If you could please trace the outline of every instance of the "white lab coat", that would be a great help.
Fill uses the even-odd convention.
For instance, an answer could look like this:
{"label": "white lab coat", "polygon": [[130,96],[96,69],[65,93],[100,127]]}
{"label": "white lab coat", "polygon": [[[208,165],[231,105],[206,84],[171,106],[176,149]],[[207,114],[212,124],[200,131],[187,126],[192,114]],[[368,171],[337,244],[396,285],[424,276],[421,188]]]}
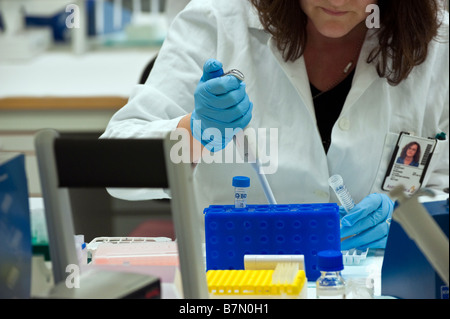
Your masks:
{"label": "white lab coat", "polygon": [[[151,74],[145,85],[138,85],[126,105],[113,116],[103,137],[159,137],[174,129],[183,116],[193,111],[194,105],[193,93],[202,74],[202,67],[207,58],[215,58],[222,62],[225,69],[237,68],[245,74],[248,94],[254,106],[251,124],[254,128],[278,128],[278,170],[267,177],[278,203],[306,203],[336,201],[326,182],[331,174],[340,174],[356,203],[372,192],[383,192],[381,186],[399,134],[403,131],[412,132],[418,136],[433,137],[440,132],[449,133],[449,63],[448,18],[446,13],[442,28],[444,42],[432,42],[427,60],[413,70],[407,80],[394,87],[378,76],[374,65],[365,62],[369,53],[378,40],[370,30],[363,46],[351,88],[342,111],[332,130],[332,142],[327,155],[324,151],[318,129],[304,59],[293,62],[284,62],[271,37],[263,30],[256,13],[247,0],[193,0],[174,21]],[[249,164],[208,163],[197,164],[194,177],[200,210],[213,203],[233,204],[232,176],[247,175],[252,179],[247,203],[267,203],[255,174]],[[440,190],[448,186],[449,166],[448,139],[438,144],[423,185]]]}

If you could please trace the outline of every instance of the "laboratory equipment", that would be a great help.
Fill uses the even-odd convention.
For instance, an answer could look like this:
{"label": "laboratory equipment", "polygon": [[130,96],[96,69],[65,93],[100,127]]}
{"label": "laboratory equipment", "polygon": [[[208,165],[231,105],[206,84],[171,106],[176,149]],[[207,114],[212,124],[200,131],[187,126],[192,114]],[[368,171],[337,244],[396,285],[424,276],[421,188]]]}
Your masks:
{"label": "laboratory equipment", "polygon": [[88,258],[87,247],[86,243],[84,239],[84,235],[75,235],[75,241],[76,251],[77,253],[78,265],[86,265],[88,262]]}
{"label": "laboratory equipment", "polygon": [[176,294],[172,297],[178,298],[182,297],[183,291],[181,283],[180,268],[178,253],[178,243],[167,237],[97,237],[87,244],[88,256],[90,262],[89,266],[108,268],[141,272],[155,276],[160,279],[162,285],[169,284],[174,284],[176,289],[167,291],[163,288],[162,294],[170,298],[172,294]]}
{"label": "laboratory equipment", "polygon": [[250,185],[250,180],[248,177],[244,176],[235,176],[234,178],[233,176],[232,186],[234,186],[234,198],[235,208],[244,208],[247,206],[247,202],[248,188]]}
{"label": "laboratory equipment", "polygon": [[52,42],[52,34],[50,28],[26,28],[24,12],[24,5],[29,6],[33,5],[33,1],[18,0],[10,1],[0,0],[0,13],[2,20],[3,18],[4,29],[0,34],[0,61],[7,60],[24,60],[29,59],[43,52],[49,48]]}
{"label": "laboratory equipment", "polygon": [[[161,298],[161,281],[153,275],[146,274],[109,268],[92,266],[88,268],[79,274],[72,270],[69,274],[68,281],[62,282],[54,286],[48,294],[42,297],[52,299],[146,299],[157,299]],[[70,278],[74,280],[69,282]]]}
{"label": "laboratory equipment", "polygon": [[110,240],[99,243],[97,238],[93,240],[93,245],[88,246],[89,251],[93,264],[98,265],[113,265],[160,266],[179,266],[178,249],[177,242],[173,241],[159,240],[151,238],[128,238],[126,237],[121,240]]}
{"label": "laboratory equipment", "polygon": [[[66,23],[71,31],[72,47],[73,53],[80,55],[86,53],[88,50],[89,45],[88,40],[88,28],[87,9],[86,2],[81,0],[77,0],[72,4],[67,5],[65,11],[70,13],[67,19],[66,18]],[[67,20],[73,14],[74,25],[69,26],[70,23]]]}
{"label": "laboratory equipment", "polygon": [[151,0],[150,12],[142,12],[139,1],[133,1],[133,14],[131,22],[125,28],[126,34],[129,41],[139,43],[149,43],[162,44],[166,36],[168,24],[165,14],[161,14],[161,9],[159,4],[159,0]]}
{"label": "laboratory equipment", "polygon": [[26,173],[25,166],[25,155],[11,152],[0,152],[0,264],[0,299],[21,298],[29,298],[31,289],[31,264],[32,254],[31,237],[30,214]]}
{"label": "laboratory equipment", "polygon": [[50,260],[49,247],[48,237],[45,217],[45,213],[43,208],[39,209],[33,209],[30,213],[31,225],[32,247],[33,255],[42,255],[45,260],[48,261]]}
{"label": "laboratory equipment", "polygon": [[448,237],[449,233],[449,209],[448,194],[432,198],[420,197],[425,191],[419,191],[410,198],[402,198],[403,189],[398,189],[395,197],[400,197],[399,203],[394,211],[383,261],[382,274],[382,294],[407,299],[448,299],[449,251]]}
{"label": "laboratory equipment", "polygon": [[[307,295],[306,278],[304,270],[292,269],[286,269],[286,265],[281,264],[277,268],[265,270],[209,270],[207,273],[207,282],[211,298],[231,298],[235,299],[246,298],[265,298],[306,299]],[[286,280],[278,280],[282,277],[286,277]]]}
{"label": "laboratory equipment", "polygon": [[205,226],[206,270],[229,269],[244,269],[244,255],[304,255],[304,259],[306,275],[309,280],[315,280],[320,274],[317,269],[316,258],[317,252],[324,250],[340,250],[340,238],[339,209],[336,203],[330,203],[316,204],[262,205],[249,205],[245,208],[236,208],[232,205],[211,205],[204,210]]}
{"label": "laboratory equipment", "polygon": [[341,252],[343,256],[343,259],[344,265],[358,265],[362,263],[366,258],[369,250],[369,248],[367,248],[363,250],[352,248],[353,249],[346,250],[342,250]]}
{"label": "laboratory equipment", "polygon": [[[253,140],[248,138],[248,133],[247,135],[245,130],[252,129],[249,124],[244,130],[240,130],[233,138],[234,142],[244,161],[250,163],[255,171],[257,175],[261,185],[264,193],[269,204],[277,204],[270,186],[265,175],[260,162],[257,151],[256,142]],[[241,81],[244,81],[245,77],[243,73],[236,69],[232,69],[221,76],[230,75],[234,76]]]}
{"label": "laboratory equipment", "polygon": [[318,268],[320,271],[321,275],[316,282],[316,297],[319,299],[346,299],[346,284],[344,279],[341,275],[341,272],[344,268],[342,255],[340,251],[327,250],[325,251],[321,251],[317,254],[318,262]]}
{"label": "laboratory equipment", "polygon": [[222,75],[222,76],[231,75],[235,77],[241,81],[244,81],[245,79],[245,78],[244,74],[240,71],[236,69],[232,69],[230,70]]}
{"label": "laboratory equipment", "polygon": [[[418,203],[416,195],[411,198],[406,197],[403,191],[403,187],[400,186],[392,191],[392,195],[398,198],[399,204],[393,217],[403,228],[410,238],[414,240],[418,247],[430,262],[447,285],[449,285],[449,242],[448,238],[439,226],[428,213],[423,206]],[[420,191],[419,194],[427,194],[428,191]],[[428,194],[434,196],[431,190]]]}
{"label": "laboratory equipment", "polygon": [[167,237],[166,237],[97,237],[88,243],[87,247],[90,252],[95,252],[98,247],[104,244],[110,243],[113,244],[131,244],[135,243],[156,242],[170,242],[173,240]]}
{"label": "laboratory equipment", "polygon": [[248,138],[249,134],[246,134],[246,130],[251,129],[251,126],[247,126],[244,130],[240,130],[233,138],[236,147],[240,153],[245,162],[250,163],[257,175],[263,190],[265,196],[269,204],[273,205],[277,204],[270,185],[267,179],[258,156],[257,150],[256,143],[253,139]]}
{"label": "laboratory equipment", "polygon": [[[231,82],[224,83],[216,88],[204,85],[205,82],[211,79],[228,75],[233,76],[241,82],[245,79],[244,74],[237,69],[233,69],[225,73],[222,68],[222,63],[213,59],[211,59],[205,62],[202,78],[196,90],[195,95],[196,105],[191,117],[191,128],[193,136],[209,149],[216,151],[223,149],[228,143],[231,137],[227,136],[226,130],[230,128],[234,131],[238,129],[236,134],[232,137],[237,148],[245,162],[251,163],[258,176],[264,192],[269,204],[276,204],[272,191],[260,163],[257,152],[256,143],[248,139],[248,135],[244,133],[251,119],[253,105],[249,100],[245,88],[241,83],[239,88],[234,88],[235,83]],[[222,134],[222,138],[220,141],[203,139],[203,131],[211,127],[219,129]],[[225,99],[225,94],[233,91],[237,91],[243,90],[240,94],[245,94],[242,100],[236,105],[228,105],[230,99]],[[217,94],[217,98],[213,99],[215,104],[213,106],[210,101],[213,94]],[[217,115],[220,110],[220,121],[213,120]],[[240,117],[236,117],[238,113]],[[238,128],[246,128],[243,130]]]}
{"label": "laboratory equipment", "polygon": [[292,264],[296,264],[298,269],[305,269],[304,262],[304,255],[244,255],[244,266],[246,270],[258,270],[271,269],[275,269],[276,265],[282,263]]}
{"label": "laboratory equipment", "polygon": [[[116,187],[145,188],[169,188],[169,183],[172,196],[171,205],[173,219],[176,232],[184,298],[204,298],[208,296],[200,233],[198,229],[198,213],[194,192],[191,163],[174,163],[170,157],[170,151],[178,141],[170,139],[170,133],[163,139],[103,139],[90,135],[63,135],[53,130],[42,130],[36,135],[35,144],[45,208],[53,275],[55,279],[55,285],[64,286],[67,275],[66,270],[67,265],[77,265],[73,221],[71,214],[70,198],[68,194],[68,187]],[[90,278],[95,282],[95,276]],[[124,149],[128,152],[120,151]]]}
{"label": "laboratory equipment", "polygon": [[356,277],[346,278],[346,299],[374,299],[374,290],[375,282],[374,278],[369,276],[370,277]]}
{"label": "laboratory equipment", "polygon": [[355,206],[355,204],[352,197],[348,191],[341,176],[336,174],[336,175],[331,176],[328,181],[329,185],[333,190],[338,198],[341,204],[344,208],[347,213]]}

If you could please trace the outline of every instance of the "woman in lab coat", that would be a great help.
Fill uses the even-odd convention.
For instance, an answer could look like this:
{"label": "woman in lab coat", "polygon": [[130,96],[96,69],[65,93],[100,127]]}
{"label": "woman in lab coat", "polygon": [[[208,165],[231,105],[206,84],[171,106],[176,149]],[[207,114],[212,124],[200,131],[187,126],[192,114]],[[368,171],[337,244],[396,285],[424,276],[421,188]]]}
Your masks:
{"label": "woman in lab coat", "polygon": [[[331,175],[340,173],[357,206],[343,223],[342,235],[361,234],[342,242],[342,248],[359,247],[384,247],[393,205],[382,186],[401,131],[427,138],[449,130],[449,75],[448,14],[437,10],[439,0],[384,1],[282,0],[193,0],[174,21],[146,84],[136,87],[127,104],[113,116],[103,137],[137,138],[163,136],[179,127],[192,132],[193,119],[200,120],[196,139],[201,139],[203,131],[216,122],[221,130],[227,125],[233,128],[244,127],[250,123],[258,135],[267,138],[263,165],[277,203],[305,203],[338,201],[326,182]],[[254,171],[247,163],[228,163],[222,155],[234,148],[233,142],[216,147],[213,160],[203,160],[194,154],[197,164],[194,176],[198,204],[201,209],[215,203],[229,204],[233,201],[232,176],[249,175],[252,181],[248,197],[248,203],[267,203]],[[448,186],[449,168],[448,139],[438,141],[422,185],[441,191]],[[246,77],[242,83],[231,76],[216,77],[231,68],[239,69]],[[208,147],[208,141],[202,140],[203,145]]]}

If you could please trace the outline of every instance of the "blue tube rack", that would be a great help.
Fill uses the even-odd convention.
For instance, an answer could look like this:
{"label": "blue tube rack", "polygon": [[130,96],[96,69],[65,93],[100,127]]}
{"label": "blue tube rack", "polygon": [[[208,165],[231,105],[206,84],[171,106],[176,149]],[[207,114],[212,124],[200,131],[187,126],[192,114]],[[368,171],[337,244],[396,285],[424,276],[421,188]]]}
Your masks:
{"label": "blue tube rack", "polygon": [[260,205],[249,205],[245,208],[236,208],[232,205],[211,205],[204,210],[205,228],[206,266],[207,270],[244,269],[244,255],[285,254],[299,254],[304,255],[306,277],[314,282],[321,274],[317,268],[317,252],[324,250],[340,250],[340,234],[339,209],[337,204],[331,203],[318,204]]}

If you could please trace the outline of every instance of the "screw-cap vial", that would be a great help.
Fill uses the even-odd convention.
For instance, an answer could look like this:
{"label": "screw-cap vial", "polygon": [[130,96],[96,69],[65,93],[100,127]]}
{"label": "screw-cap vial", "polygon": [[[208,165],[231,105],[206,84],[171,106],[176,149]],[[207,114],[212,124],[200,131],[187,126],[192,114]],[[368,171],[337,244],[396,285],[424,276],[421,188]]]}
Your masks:
{"label": "screw-cap vial", "polygon": [[247,204],[247,196],[248,188],[250,185],[250,178],[249,178],[245,176],[234,176],[233,179],[232,184],[235,188],[234,196],[235,206],[237,208],[245,208]]}

